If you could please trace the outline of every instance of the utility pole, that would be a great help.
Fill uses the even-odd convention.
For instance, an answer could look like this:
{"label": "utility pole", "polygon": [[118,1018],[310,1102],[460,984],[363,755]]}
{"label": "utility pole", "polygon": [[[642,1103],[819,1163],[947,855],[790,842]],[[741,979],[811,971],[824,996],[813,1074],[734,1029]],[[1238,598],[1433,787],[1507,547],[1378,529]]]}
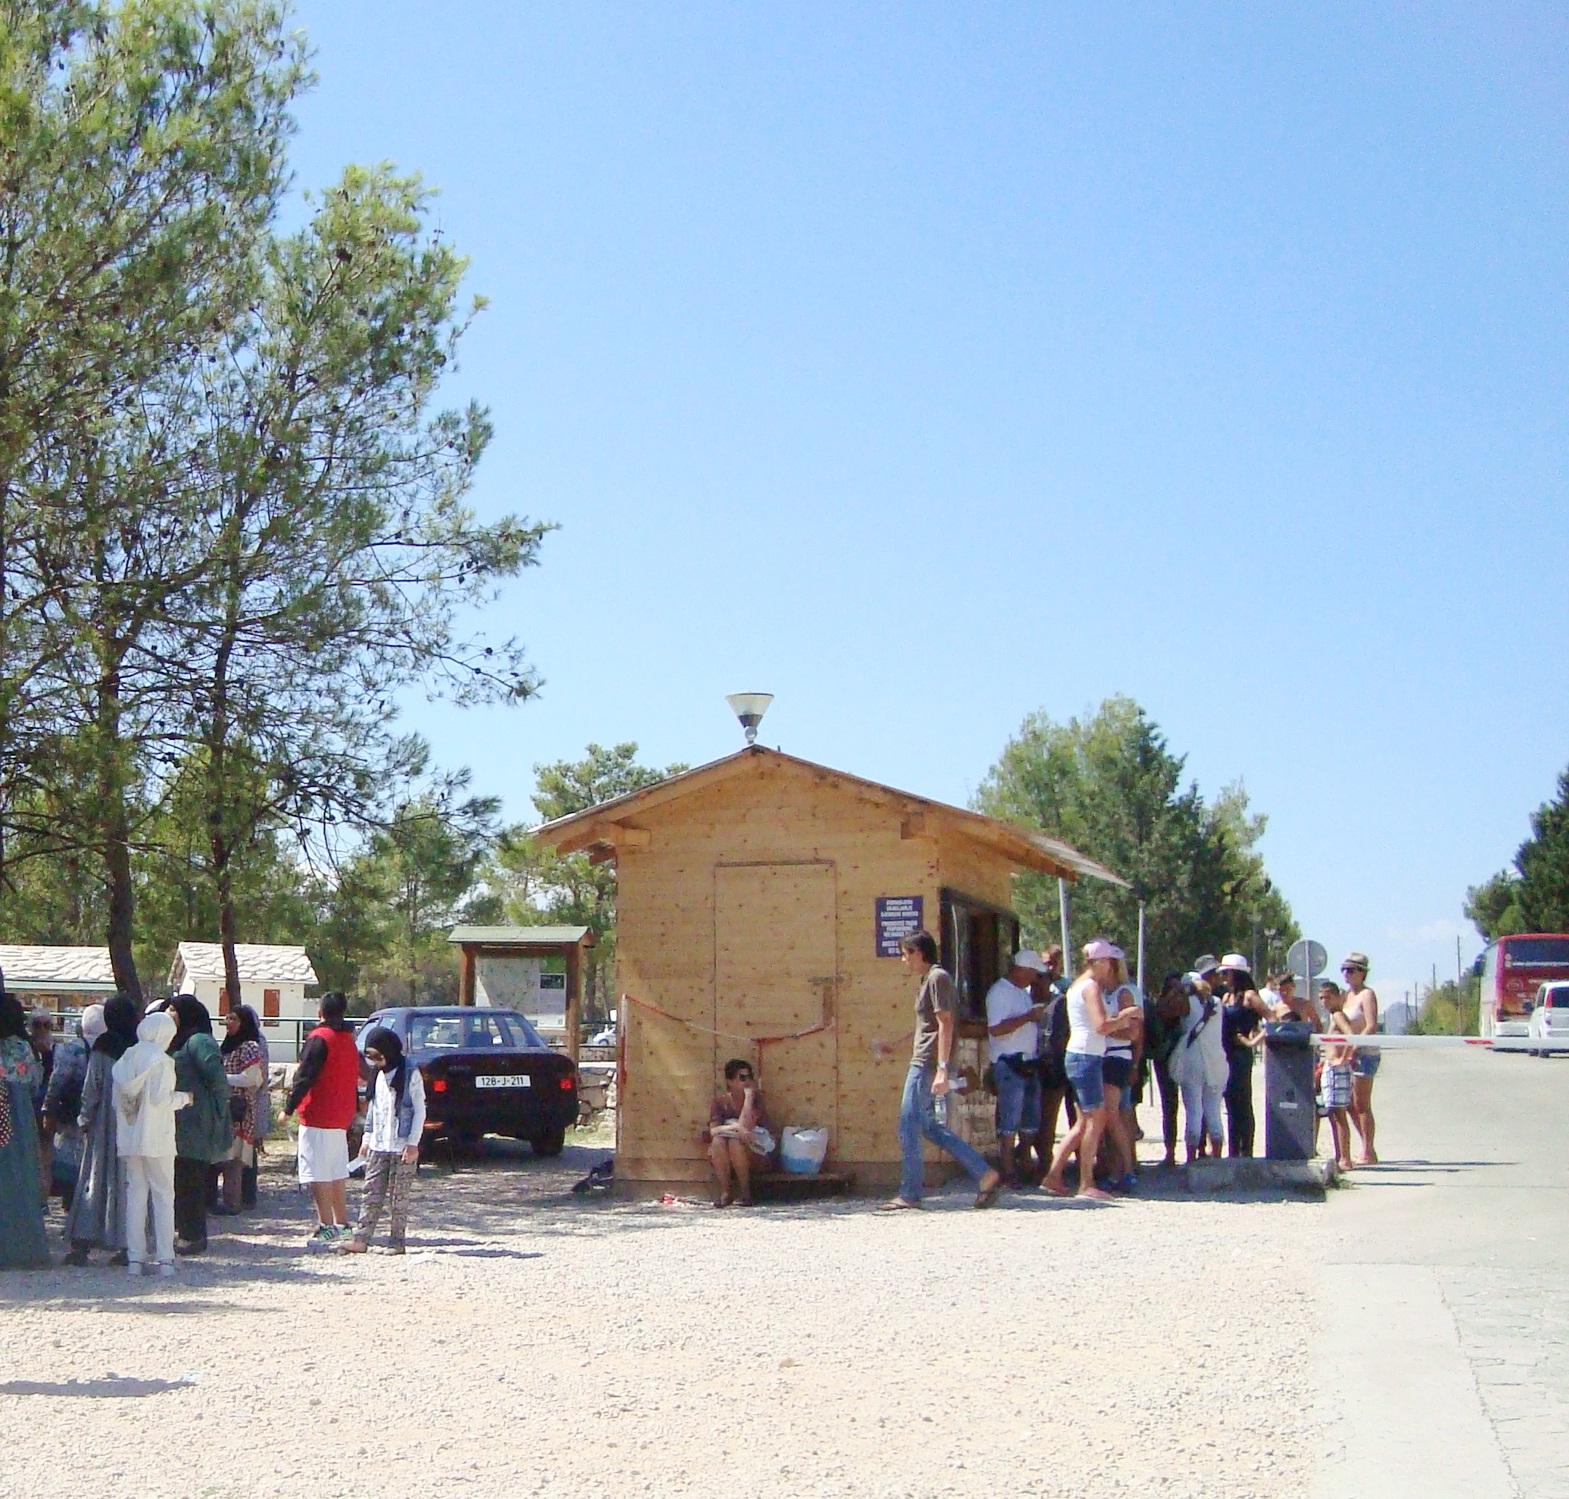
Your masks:
{"label": "utility pole", "polygon": [[1457,993],[1463,986],[1461,944],[1461,937],[1457,933],[1456,940],[1456,973]]}

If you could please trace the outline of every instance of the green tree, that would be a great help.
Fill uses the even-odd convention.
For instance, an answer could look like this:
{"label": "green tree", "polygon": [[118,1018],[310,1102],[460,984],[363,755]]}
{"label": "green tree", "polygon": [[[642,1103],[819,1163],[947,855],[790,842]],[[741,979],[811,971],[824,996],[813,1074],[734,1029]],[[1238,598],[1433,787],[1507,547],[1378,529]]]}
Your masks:
{"label": "green tree", "polygon": [[482,525],[461,502],[490,434],[484,410],[430,412],[437,384],[468,321],[456,308],[465,262],[424,225],[429,195],[415,179],[352,167],[323,199],[307,228],[261,247],[262,290],[230,335],[224,358],[206,372],[191,452],[205,455],[193,482],[202,489],[211,567],[179,600],[176,626],[189,643],[181,658],[200,678],[189,698],[191,734],[204,748],[208,773],[208,862],[218,895],[219,935],[234,985],[234,916],[226,892],[235,851],[260,828],[288,818],[303,838],[384,824],[397,791],[418,773],[423,747],[393,733],[392,697],[412,682],[463,701],[522,701],[536,684],[518,642],[493,638],[475,607],[492,601],[496,582],[534,564],[545,527],[510,517]]}
{"label": "green tree", "polygon": [[[1132,951],[1137,932],[1138,902],[1146,901],[1146,936],[1150,973],[1186,966],[1198,952],[1231,947],[1250,952],[1255,938],[1273,932],[1273,945],[1282,949],[1296,934],[1289,908],[1266,874],[1256,846],[1265,826],[1263,817],[1251,813],[1242,787],[1228,787],[1208,806],[1195,785],[1183,785],[1184,758],[1173,754],[1156,725],[1130,698],[1112,697],[1090,717],[1057,724],[1042,712],[1030,715],[988,772],[974,801],[978,811],[1044,830],[1098,859],[1131,882],[1131,890],[1087,879],[1074,886],[1071,923],[1076,939],[1104,932]],[[1028,874],[1018,880],[1017,901],[1024,927],[1034,940],[1047,941],[1058,928],[1056,881]]]}
{"label": "green tree", "polygon": [[1530,928],[1519,906],[1520,880],[1517,873],[1507,870],[1494,875],[1480,885],[1468,888],[1463,912],[1489,943],[1501,936],[1527,932]]}
{"label": "green tree", "polygon": [[455,999],[456,976],[446,939],[452,926],[463,919],[483,858],[494,842],[499,799],[488,797],[455,798],[467,778],[457,778],[458,785],[441,794],[427,793],[400,805],[389,825],[372,836],[358,871],[365,887],[376,893],[388,914],[385,965],[371,967],[365,989],[380,993],[395,984],[401,986],[407,1003],[441,1003]]}
{"label": "green tree", "polygon": [[[63,707],[88,705],[72,747],[90,758],[98,795],[106,795],[76,844],[97,849],[103,868],[111,954],[120,986],[140,992],[131,946],[134,900],[129,871],[137,714],[122,695],[137,646],[107,631],[84,642],[66,608],[73,567],[107,588],[123,580],[120,534],[100,499],[130,479],[120,516],[151,488],[156,454],[127,438],[129,413],[146,413],[149,435],[160,423],[142,400],[159,373],[211,353],[213,338],[247,301],[251,283],[250,238],[271,217],[283,182],[289,104],[305,78],[301,42],[285,33],[282,7],[259,0],[119,0],[4,0],[0,5],[0,878],[10,879],[14,816],[55,773]],[[135,618],[139,604],[131,599],[97,617]]]}
{"label": "green tree", "polygon": [[1480,977],[1470,973],[1459,986],[1452,980],[1447,980],[1428,990],[1408,1028],[1410,1034],[1425,1035],[1477,1035],[1479,1016]]}
{"label": "green tree", "polygon": [[[586,1007],[589,1014],[603,1017],[608,1011],[609,982],[615,963],[616,875],[611,863],[593,864],[586,854],[560,855],[535,843],[520,826],[504,831],[487,872],[487,886],[501,897],[506,919],[523,924],[563,924],[587,926],[596,934],[586,981]],[[687,770],[680,762],[658,769],[638,764],[636,742],[625,742],[609,748],[590,743],[582,759],[535,765],[536,789],[532,801],[541,822],[551,821],[633,792]]]}
{"label": "green tree", "polygon": [[1569,931],[1569,768],[1559,774],[1555,799],[1541,805],[1530,818],[1531,835],[1517,850],[1512,869],[1500,872],[1467,892],[1465,912],[1489,942],[1502,935],[1528,931],[1549,932]]}

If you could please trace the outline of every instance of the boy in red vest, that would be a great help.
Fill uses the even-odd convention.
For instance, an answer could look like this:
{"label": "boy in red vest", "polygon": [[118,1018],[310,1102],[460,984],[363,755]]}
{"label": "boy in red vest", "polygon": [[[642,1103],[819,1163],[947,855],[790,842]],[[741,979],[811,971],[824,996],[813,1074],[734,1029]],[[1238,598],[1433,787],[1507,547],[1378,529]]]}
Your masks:
{"label": "boy in red vest", "polygon": [[350,1234],[347,1204],[348,1157],[347,1132],[357,1110],[360,1061],[352,1027],[346,1022],[347,999],[341,991],[328,991],[319,1000],[318,1012],[321,1023],[307,1036],[284,1111],[287,1116],[299,1112],[298,1180],[310,1187],[319,1223],[309,1242],[315,1247],[331,1247]]}

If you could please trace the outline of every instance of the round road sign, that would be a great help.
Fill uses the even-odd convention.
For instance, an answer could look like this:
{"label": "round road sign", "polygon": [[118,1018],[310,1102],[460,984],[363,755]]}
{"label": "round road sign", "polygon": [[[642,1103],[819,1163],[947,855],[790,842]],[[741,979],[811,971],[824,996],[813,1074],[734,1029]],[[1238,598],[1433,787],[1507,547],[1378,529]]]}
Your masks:
{"label": "round road sign", "polygon": [[1303,974],[1309,980],[1325,970],[1328,955],[1323,945],[1311,939],[1300,939],[1289,948],[1286,959],[1288,968],[1296,974]]}

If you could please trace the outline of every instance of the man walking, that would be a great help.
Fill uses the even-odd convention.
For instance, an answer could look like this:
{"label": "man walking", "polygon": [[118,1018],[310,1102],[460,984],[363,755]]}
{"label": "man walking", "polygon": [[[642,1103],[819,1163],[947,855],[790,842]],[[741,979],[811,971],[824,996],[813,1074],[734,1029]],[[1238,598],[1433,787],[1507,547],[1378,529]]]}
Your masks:
{"label": "man walking", "polygon": [[1041,1125],[1042,1081],[1040,1051],[1040,1023],[1047,1007],[1035,1003],[1030,986],[1048,970],[1040,954],[1028,949],[1014,953],[1008,974],[997,979],[988,991],[985,1003],[988,1028],[988,1045],[996,1092],[996,1124],[1002,1176],[1010,1186],[1018,1187],[1024,1166],[1015,1159],[1016,1149],[1021,1143],[1026,1154]]}
{"label": "man walking", "polygon": [[1002,1178],[975,1149],[959,1138],[937,1117],[934,1100],[945,1098],[949,1091],[949,1067],[956,1031],[957,994],[951,975],[937,965],[938,950],[934,937],[922,930],[902,939],[902,962],[919,982],[915,1006],[916,1018],[912,1058],[901,1100],[899,1133],[902,1155],[902,1174],[899,1194],[884,1205],[887,1210],[919,1209],[923,1193],[923,1137],[951,1155],[977,1184],[976,1208],[990,1207],[1000,1191]]}
{"label": "man walking", "polygon": [[318,1225],[309,1243],[328,1248],[350,1233],[347,1203],[348,1158],[347,1130],[356,1113],[360,1062],[352,1028],[346,1021],[347,999],[341,991],[329,991],[320,998],[318,1012],[321,1023],[311,1031],[300,1054],[299,1065],[283,1111],[287,1116],[299,1112],[298,1181],[309,1186],[318,1217]]}

